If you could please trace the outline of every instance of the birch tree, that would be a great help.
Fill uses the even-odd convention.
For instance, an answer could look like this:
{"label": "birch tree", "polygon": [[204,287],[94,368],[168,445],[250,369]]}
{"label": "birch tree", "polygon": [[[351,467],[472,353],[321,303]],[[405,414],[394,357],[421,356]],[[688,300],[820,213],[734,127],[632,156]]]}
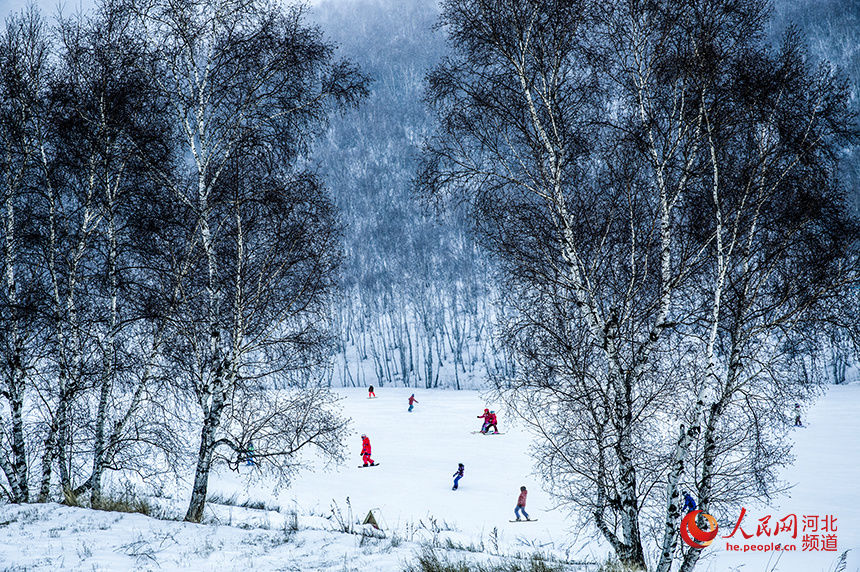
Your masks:
{"label": "birch tree", "polygon": [[[5,227],[3,320],[6,371],[4,397],[8,399],[11,423],[3,426],[3,464],[10,486],[10,499],[30,500],[27,479],[37,473],[27,464],[25,454],[42,458],[38,501],[51,499],[56,468],[62,491],[77,496],[92,487],[94,506],[100,505],[102,474],[106,468],[144,470],[143,444],[165,452],[176,447],[151,408],[144,415],[141,408],[149,394],[156,348],[142,323],[158,321],[131,285],[145,283],[148,253],[137,246],[151,243],[153,223],[140,206],[159,201],[144,176],[148,162],[164,162],[166,151],[157,112],[136,68],[142,53],[127,33],[127,14],[116,3],[104,3],[91,19],[82,17],[58,22],[56,42],[48,42],[49,31],[34,8],[10,19],[3,50]],[[94,392],[96,412],[89,414]]]}
{"label": "birch tree", "polygon": [[[502,300],[514,311],[503,316],[499,336],[513,352],[519,376],[495,379],[501,398],[538,432],[537,467],[555,493],[601,534],[625,565],[644,570],[652,556],[662,570],[687,558],[676,551],[679,483],[695,481],[704,501],[713,495],[702,477],[717,465],[724,471],[731,446],[754,448],[756,439],[767,444],[719,479],[723,505],[772,491],[773,469],[788,458],[775,439],[774,422],[787,399],[802,399],[807,392],[791,382],[767,384],[750,368],[745,387],[779,388],[779,399],[754,399],[723,418],[727,386],[720,363],[739,363],[723,353],[728,341],[744,344],[728,325],[728,315],[751,302],[736,289],[738,272],[762,288],[752,287],[775,320],[754,333],[757,356],[785,364],[783,337],[807,309],[838,295],[850,277],[844,246],[815,275],[819,290],[768,288],[776,271],[800,262],[792,256],[803,229],[829,243],[827,225],[853,236],[830,183],[814,201],[826,215],[816,223],[798,214],[808,202],[810,180],[832,180],[832,170],[823,157],[831,156],[847,130],[843,92],[831,81],[813,82],[790,47],[773,57],[762,42],[765,8],[759,3],[686,2],[676,3],[509,2],[446,1],[442,21],[457,52],[429,77],[428,101],[437,113],[440,134],[428,141],[418,183],[430,196],[464,198],[471,204],[480,239],[501,266],[505,287]],[[773,236],[756,214],[767,207],[751,197],[780,202],[787,235]],[[739,252],[769,260],[766,264],[736,263]],[[744,73],[752,68],[763,73],[772,83],[757,83]],[[742,134],[763,136],[758,145],[739,145]],[[746,331],[754,313],[730,321]],[[734,431],[760,412],[763,417],[748,430]],[[745,77],[749,81],[741,97],[731,87]],[[794,355],[809,355],[803,344],[793,343]],[[701,425],[709,411],[714,430]],[[696,471],[684,464],[696,457]],[[662,532],[662,542],[647,543]]]}
{"label": "birch tree", "polygon": [[25,419],[26,401],[33,381],[35,363],[44,355],[38,349],[40,340],[44,340],[42,313],[43,282],[41,273],[32,265],[33,243],[27,213],[34,200],[34,180],[38,178],[37,118],[44,112],[44,101],[50,70],[45,26],[38,12],[32,7],[25,12],[9,17],[0,39],[0,144],[0,186],[3,202],[2,237],[3,241],[2,274],[3,285],[0,295],[0,399],[0,468],[8,484],[7,495],[12,502],[27,502],[30,498],[27,431]]}
{"label": "birch tree", "polygon": [[[847,87],[826,67],[812,68],[807,61],[798,35],[790,32],[777,52],[747,54],[740,68],[714,82],[705,113],[707,171],[711,178],[700,203],[710,205],[702,226],[712,232],[709,278],[703,280],[701,299],[707,301],[707,322],[700,335],[705,376],[696,380],[697,398],[681,427],[669,480],[667,519],[659,570],[670,570],[671,536],[677,543],[677,479],[689,457],[689,472],[703,511],[724,515],[748,498],[770,498],[776,488],[775,469],[789,460],[786,440],[792,403],[805,401],[828,376],[823,366],[806,373],[804,362],[824,362],[832,334],[843,328],[856,331],[859,318],[844,301],[859,278],[857,259],[858,221],[849,214],[844,190],[840,188],[837,150],[854,139]],[[702,552],[686,549],[679,570],[693,570]],[[741,462],[724,459],[727,450],[744,451]]]}
{"label": "birch tree", "polygon": [[[454,190],[471,196],[484,244],[496,253],[518,295],[530,288],[547,303],[572,308],[586,334],[584,341],[596,350],[593,376],[603,432],[599,445],[611,461],[601,468],[613,471],[618,486],[609,492],[598,481],[593,522],[625,562],[635,565],[645,564],[639,517],[641,497],[637,462],[642,410],[638,401],[647,388],[644,381],[651,353],[673,320],[673,300],[700,253],[674,248],[683,239],[683,208],[691,163],[701,142],[698,103],[689,96],[696,83],[684,69],[672,86],[652,85],[642,78],[599,75],[605,70],[585,65],[597,51],[584,44],[584,28],[598,22],[586,3],[542,3],[446,2],[443,22],[461,53],[430,76],[430,100],[439,110],[443,135],[429,142],[425,167],[418,179],[431,192]],[[645,44],[664,42],[678,30],[653,28],[654,37],[640,39]],[[672,57],[652,45],[652,57]],[[543,319],[518,326],[544,327]],[[608,126],[596,117],[607,117],[620,127]]]}
{"label": "birch tree", "polygon": [[[243,399],[241,390],[306,362],[301,356],[314,354],[325,342],[313,319],[330,288],[337,258],[333,215],[322,190],[300,164],[331,109],[351,103],[364,93],[364,79],[350,63],[336,61],[317,29],[305,25],[303,7],[285,9],[247,0],[222,2],[184,0],[180,2],[135,2],[139,23],[159,64],[153,78],[173,117],[180,155],[189,159],[180,170],[160,174],[184,212],[186,227],[177,230],[176,252],[192,255],[193,264],[176,266],[175,282],[182,308],[174,321],[177,342],[172,357],[200,409],[200,440],[192,494],[186,520],[201,521],[214,451],[229,442],[218,438],[222,423],[237,399]],[[272,203],[265,220],[250,219],[255,209],[263,209],[264,198]]]}
{"label": "birch tree", "polygon": [[[57,148],[64,171],[64,186],[85,189],[84,196],[93,198],[94,235],[90,246],[92,266],[88,279],[94,286],[87,302],[94,312],[95,335],[93,374],[87,390],[95,394],[95,411],[77,420],[83,431],[81,448],[93,451],[89,476],[71,488],[79,495],[90,487],[92,506],[99,507],[102,495],[102,475],[107,467],[140,469],[146,464],[119,462],[122,447],[133,447],[145,442],[170,457],[175,445],[156,411],[141,412],[154,380],[153,370],[162,336],[150,329],[165,317],[145,312],[140,293],[134,286],[146,280],[149,254],[144,246],[154,238],[153,231],[139,230],[160,223],[151,221],[142,203],[161,200],[159,187],[151,182],[150,164],[170,165],[168,126],[145,72],[148,65],[142,39],[133,35],[130,9],[118,2],[99,3],[93,15],[59,22],[61,66],[59,84],[55,90],[62,112]],[[170,303],[160,305],[164,313],[171,308]]]}

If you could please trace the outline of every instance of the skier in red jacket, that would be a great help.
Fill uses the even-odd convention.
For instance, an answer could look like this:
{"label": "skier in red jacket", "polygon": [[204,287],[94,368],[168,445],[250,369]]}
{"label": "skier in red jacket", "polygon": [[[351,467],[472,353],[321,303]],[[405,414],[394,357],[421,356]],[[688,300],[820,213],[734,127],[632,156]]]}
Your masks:
{"label": "skier in red jacket", "polygon": [[486,433],[490,424],[491,415],[489,409],[485,407],[483,415],[476,416],[480,419],[484,419],[484,422],[480,431],[482,433]]}
{"label": "skier in red jacket", "polygon": [[361,436],[362,442],[362,447],[361,454],[364,466],[375,465],[375,463],[371,457],[371,445],[369,439],[366,435],[362,434]]}
{"label": "skier in red jacket", "polygon": [[489,417],[486,422],[486,429],[488,432],[490,428],[493,428],[495,434],[499,433],[497,425],[497,419],[496,415],[494,411],[489,411]]}
{"label": "skier in red jacket", "polygon": [[408,400],[409,405],[408,412],[412,412],[414,407],[414,403],[418,403],[417,398],[416,400],[413,393]]}

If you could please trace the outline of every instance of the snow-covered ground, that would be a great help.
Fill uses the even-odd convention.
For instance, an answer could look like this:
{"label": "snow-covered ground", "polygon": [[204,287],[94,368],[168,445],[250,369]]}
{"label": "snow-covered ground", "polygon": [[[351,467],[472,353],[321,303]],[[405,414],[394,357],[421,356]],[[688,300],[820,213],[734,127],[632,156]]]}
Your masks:
{"label": "snow-covered ground", "polygon": [[[487,406],[478,392],[416,391],[418,402],[413,413],[406,412],[410,390],[381,388],[376,399],[368,400],[364,389],[342,390],[344,413],[353,419],[353,434],[348,436],[350,458],[340,466],[302,474],[284,490],[241,467],[239,474],[225,470],[212,477],[210,490],[216,497],[264,503],[273,510],[259,510],[216,504],[208,505],[205,525],[151,519],[143,516],[92,511],[54,505],[0,506],[0,570],[180,570],[399,570],[429,543],[486,551],[451,550],[452,558],[491,558],[494,553],[529,554],[539,549],[573,561],[603,562],[607,547],[592,540],[590,531],[574,529],[574,518],[555,508],[531,472],[529,437],[521,427],[509,426],[501,415],[501,435],[484,436],[470,433],[481,426],[476,416]],[[837,552],[801,552],[801,530],[795,553],[726,552],[726,540],[717,540],[707,551],[699,569],[717,572],[771,570],[805,572],[830,572],[839,554],[849,549],[847,572],[860,571],[860,510],[857,506],[856,477],[860,455],[860,384],[831,388],[806,416],[807,427],[795,432],[797,463],[783,475],[794,486],[789,496],[770,506],[748,505],[744,529],[755,534],[757,519],[769,514],[776,520],[790,513],[837,516]],[[339,523],[331,514],[334,503],[346,521],[360,519],[372,508],[387,536],[383,540],[336,532]],[[510,523],[520,484],[529,488],[528,510],[537,523]],[[369,435],[378,467],[359,469],[360,432]],[[163,503],[169,513],[180,518],[188,486],[182,495]],[[452,475],[460,461],[466,465],[459,491],[451,491]],[[777,539],[753,538],[747,544],[786,541],[784,535]],[[734,523],[720,522],[720,536],[730,533]]]}

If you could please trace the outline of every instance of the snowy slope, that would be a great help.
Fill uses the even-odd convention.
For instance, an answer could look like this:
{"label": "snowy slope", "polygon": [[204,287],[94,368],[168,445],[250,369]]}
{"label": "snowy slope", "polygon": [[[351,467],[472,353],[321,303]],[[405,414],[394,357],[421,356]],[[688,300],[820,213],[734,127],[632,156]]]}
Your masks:
{"label": "snowy slope", "polygon": [[291,535],[286,532],[281,518],[273,514],[266,515],[267,524],[257,523],[251,528],[242,518],[252,511],[235,508],[218,510],[219,516],[233,525],[198,525],[182,522],[157,520],[139,515],[103,512],[49,504],[0,508],[0,571],[43,570],[77,570],[113,572],[127,570],[194,571],[320,571],[343,572],[379,570],[400,570],[421,548],[417,543],[405,543],[395,546],[388,540],[363,539],[359,536],[332,532],[310,527],[322,525],[306,518],[299,519],[300,530]]}
{"label": "snowy slope", "polygon": [[[381,388],[376,400],[367,400],[365,390],[344,390],[343,412],[353,419],[353,434],[347,436],[350,459],[332,470],[303,473],[287,490],[253,477],[255,473],[222,471],[212,479],[212,493],[281,507],[279,512],[259,511],[211,504],[207,509],[205,526],[50,505],[22,507],[0,506],[0,568],[113,570],[136,569],[239,570],[251,566],[259,570],[399,570],[427,541],[479,546],[502,552],[530,553],[536,546],[579,561],[603,561],[607,547],[591,538],[589,530],[576,534],[571,517],[556,509],[530,472],[529,437],[520,427],[510,427],[501,411],[500,428],[506,434],[495,436],[472,435],[485,404],[478,392],[415,391],[419,402],[411,415],[406,410],[410,390]],[[733,570],[832,571],[837,555],[850,548],[848,572],[860,570],[860,510],[856,505],[857,462],[860,457],[860,385],[832,388],[808,414],[806,428],[795,431],[797,463],[783,477],[794,485],[790,496],[771,506],[749,506],[744,529],[755,532],[755,519],[771,513],[777,519],[789,513],[837,516],[838,552],[786,553],[778,560],[773,553],[729,553],[720,541],[709,547],[699,569],[720,572]],[[337,523],[330,516],[333,501],[346,513],[348,496],[355,520],[374,508],[389,538],[377,541],[330,531]],[[528,509],[535,523],[510,523],[519,487],[523,483],[529,488]],[[359,469],[360,432],[369,435],[379,467]],[[459,461],[467,466],[459,491],[451,491],[452,475]],[[299,512],[299,531],[288,538],[285,529],[291,510]],[[177,517],[181,516],[186,489],[169,505]],[[722,537],[735,523],[720,523]],[[466,551],[456,557],[486,558]]]}
{"label": "snowy slope", "polygon": [[[333,499],[343,506],[348,496],[356,514],[365,515],[369,509],[378,509],[387,526],[398,528],[432,516],[478,539],[496,527],[500,530],[500,541],[516,545],[518,537],[539,538],[542,543],[566,543],[566,515],[559,511],[549,511],[552,501],[540,488],[531,473],[531,460],[527,453],[529,439],[520,428],[509,426],[501,414],[499,424],[502,435],[471,434],[482,426],[477,416],[493,404],[484,404],[479,393],[474,391],[417,391],[415,411],[408,413],[407,399],[414,390],[377,388],[377,399],[367,399],[365,390],[345,390],[344,412],[352,418],[355,432],[348,439],[350,459],[332,472],[304,473],[288,489],[278,493],[280,506],[298,508],[299,512],[327,512]],[[537,523],[510,523],[521,484],[529,489],[527,508],[533,518],[541,518]],[[227,472],[213,480],[213,489],[227,494],[243,486],[242,476]],[[359,469],[362,432],[370,437],[374,459],[381,466]],[[465,475],[458,491],[452,491],[452,476],[460,461],[465,464]],[[272,491],[264,487],[249,491],[250,498],[266,500]]]}

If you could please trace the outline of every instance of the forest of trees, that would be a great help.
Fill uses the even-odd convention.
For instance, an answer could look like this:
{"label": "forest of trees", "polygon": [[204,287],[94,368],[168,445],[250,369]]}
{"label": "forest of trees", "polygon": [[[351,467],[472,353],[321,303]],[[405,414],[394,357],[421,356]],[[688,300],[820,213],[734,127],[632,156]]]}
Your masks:
{"label": "forest of trees", "polygon": [[[309,150],[331,114],[365,97],[367,79],[352,63],[337,58],[319,30],[308,23],[303,7],[285,9],[254,1],[173,2],[105,1],[92,13],[48,23],[34,7],[8,18],[0,40],[0,175],[3,181],[3,290],[0,320],[0,465],[3,495],[16,503],[90,493],[92,507],[100,506],[104,471],[128,470],[146,476],[195,465],[193,492],[186,519],[200,521],[211,467],[218,458],[233,463],[253,442],[257,456],[278,474],[290,475],[298,449],[313,446],[338,459],[343,421],[327,408],[335,399],[316,380],[331,358],[329,316],[343,254],[339,218],[329,193],[306,163]],[[197,455],[186,455],[182,434],[198,433]],[[269,392],[299,385],[303,392]]]}
{"label": "forest of trees", "polygon": [[472,239],[464,213],[438,210],[421,204],[413,193],[418,147],[433,126],[423,101],[426,72],[442,58],[446,50],[444,36],[433,28],[439,14],[435,1],[423,0],[393,4],[360,0],[343,2],[327,1],[316,7],[315,18],[338,45],[341,54],[357,62],[372,79],[368,100],[333,124],[314,155],[320,162],[320,172],[333,190],[345,227],[344,239],[345,253],[341,298],[334,308],[333,322],[339,345],[332,373],[334,385],[356,386],[396,384],[402,386],[472,388],[484,386],[488,371],[506,367],[502,353],[494,349],[492,337],[493,304],[488,265]]}
{"label": "forest of trees", "polygon": [[489,390],[543,437],[536,445],[536,463],[560,503],[572,507],[631,565],[692,571],[700,554],[677,546],[681,487],[694,489],[703,509],[718,514],[774,491],[776,470],[791,458],[782,438],[793,403],[808,403],[822,383],[848,381],[860,354],[858,255],[860,200],[860,14],[846,2],[679,1],[653,2],[446,0],[323,0],[313,5],[282,6],[259,0],[99,0],[91,11],[56,17],[33,7],[9,15],[0,31],[0,204],[0,497],[15,503],[86,497],[100,507],[109,473],[149,477],[184,471],[193,483],[186,520],[200,522],[214,464],[233,466],[251,449],[263,469],[287,481],[307,447],[339,461],[347,421],[338,415],[335,387],[367,385]]}
{"label": "forest of trees", "polygon": [[574,508],[582,523],[600,533],[628,569],[694,570],[702,551],[679,543],[682,489],[692,490],[701,510],[722,520],[750,499],[768,499],[779,486],[776,470],[792,462],[786,437],[792,405],[806,402],[826,377],[835,334],[857,343],[860,221],[850,207],[839,161],[845,147],[860,143],[849,86],[834,68],[807,59],[800,33],[789,27],[775,48],[767,41],[768,5],[764,2],[639,2],[446,0],[441,18],[454,49],[429,77],[429,103],[440,127],[426,141],[417,183],[430,198],[468,204],[480,243],[496,262],[509,311],[496,320],[498,338],[519,367],[512,373],[491,373],[497,397],[534,430],[536,467],[560,503]]}
{"label": "forest of trees", "polygon": [[[379,0],[325,0],[316,5],[313,16],[339,46],[339,53],[357,62],[373,79],[368,100],[333,124],[316,152],[323,178],[329,182],[345,224],[344,239],[347,255],[343,270],[343,297],[335,307],[334,325],[340,345],[331,373],[333,385],[393,384],[420,387],[482,388],[488,375],[494,372],[512,373],[516,365],[493,336],[495,317],[504,314],[505,302],[493,277],[493,262],[476,247],[472,225],[462,208],[441,210],[416,199],[413,186],[419,142],[434,128],[423,101],[425,75],[450,52],[442,29],[433,29],[441,8],[432,0],[396,3]],[[776,2],[767,26],[775,42],[789,25],[798,25],[814,59],[834,63],[849,77],[853,109],[860,109],[860,59],[858,13],[842,0],[823,3]],[[833,382],[844,383],[858,352],[849,336],[833,331],[831,351],[815,364],[827,368]],[[853,209],[860,214],[860,158],[854,144],[846,146],[840,167]]]}

